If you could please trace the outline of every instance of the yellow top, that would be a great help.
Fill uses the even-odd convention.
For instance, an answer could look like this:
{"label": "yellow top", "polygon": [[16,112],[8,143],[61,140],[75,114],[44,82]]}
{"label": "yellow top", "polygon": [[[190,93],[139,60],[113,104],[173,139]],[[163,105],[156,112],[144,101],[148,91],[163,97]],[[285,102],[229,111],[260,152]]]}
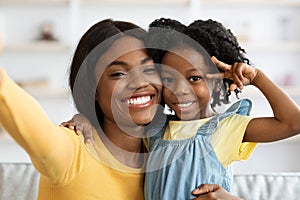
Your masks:
{"label": "yellow top", "polygon": [[[247,116],[243,116],[235,114],[222,120],[217,127],[211,138],[211,142],[214,149],[216,155],[221,164],[225,167],[229,165],[234,161],[247,160],[252,153],[256,146],[256,143],[242,142],[246,128],[252,117]],[[195,135],[200,126],[206,122],[211,118],[207,118],[203,119],[188,121],[170,121],[168,125],[164,134],[163,139],[168,140],[180,140],[192,137]]]}
{"label": "yellow top", "polygon": [[81,136],[77,136],[74,132],[66,128],[59,127],[50,121],[38,103],[29,95],[9,78],[4,71],[0,68],[1,79],[0,80],[0,121],[3,126],[16,141],[20,145],[24,148],[29,155],[35,167],[40,174],[40,180],[38,196],[38,200],[90,200],[111,199],[138,200],[143,199],[143,181],[144,175],[140,169],[131,168],[124,165],[116,160],[105,147],[97,133],[93,132],[96,139],[96,145],[85,145]]}

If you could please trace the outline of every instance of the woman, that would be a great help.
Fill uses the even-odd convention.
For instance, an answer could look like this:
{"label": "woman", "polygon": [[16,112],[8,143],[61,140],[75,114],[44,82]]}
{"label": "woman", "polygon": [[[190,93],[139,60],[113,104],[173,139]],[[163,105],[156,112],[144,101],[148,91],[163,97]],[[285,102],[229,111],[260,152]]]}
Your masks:
{"label": "woman", "polygon": [[[161,85],[159,76],[152,61],[146,53],[141,39],[146,32],[132,23],[108,20],[104,20],[91,27],[82,37],[76,49],[70,72],[70,82],[75,103],[79,111],[87,115],[97,129],[95,135],[97,146],[85,145],[82,137],[78,137],[68,129],[57,126],[51,122],[36,101],[19,87],[1,69],[0,78],[0,121],[11,135],[27,152],[40,175],[38,199],[74,199],[89,199],[143,199],[143,177],[142,168],[144,160],[139,153],[145,151],[141,138],[129,134],[125,131],[130,129],[132,134],[139,135],[143,132],[144,126],[151,121],[160,101]],[[114,119],[113,112],[118,112],[119,119]],[[97,114],[95,119],[93,114],[95,109]]]}

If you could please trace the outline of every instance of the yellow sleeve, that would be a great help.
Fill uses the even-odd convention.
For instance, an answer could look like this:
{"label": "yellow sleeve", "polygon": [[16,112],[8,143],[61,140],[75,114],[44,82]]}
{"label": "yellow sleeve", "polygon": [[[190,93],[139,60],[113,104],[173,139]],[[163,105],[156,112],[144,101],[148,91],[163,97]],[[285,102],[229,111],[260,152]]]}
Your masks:
{"label": "yellow sleeve", "polygon": [[72,161],[74,154],[74,134],[70,131],[59,127],[51,122],[39,104],[27,93],[8,77],[4,70],[0,68],[0,73],[1,77],[0,82],[0,121],[3,126],[20,146],[22,146],[29,155],[35,166],[40,173],[47,176],[51,179],[65,173]]}
{"label": "yellow sleeve", "polygon": [[246,129],[248,124],[252,118],[248,116],[244,116],[236,114],[224,119],[223,119],[213,135],[211,141],[215,151],[217,157],[224,167],[226,167],[235,161],[247,160],[255,149],[257,143],[246,142],[242,142],[244,135]]}

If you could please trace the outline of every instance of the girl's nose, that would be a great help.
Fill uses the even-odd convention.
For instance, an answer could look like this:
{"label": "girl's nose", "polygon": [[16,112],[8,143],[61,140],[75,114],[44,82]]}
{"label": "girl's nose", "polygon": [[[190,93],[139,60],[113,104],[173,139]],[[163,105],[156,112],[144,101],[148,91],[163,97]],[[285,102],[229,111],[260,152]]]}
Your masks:
{"label": "girl's nose", "polygon": [[188,85],[186,80],[180,80],[182,81],[178,81],[175,88],[174,93],[176,95],[184,95],[189,94],[190,88],[189,90],[189,85]]}

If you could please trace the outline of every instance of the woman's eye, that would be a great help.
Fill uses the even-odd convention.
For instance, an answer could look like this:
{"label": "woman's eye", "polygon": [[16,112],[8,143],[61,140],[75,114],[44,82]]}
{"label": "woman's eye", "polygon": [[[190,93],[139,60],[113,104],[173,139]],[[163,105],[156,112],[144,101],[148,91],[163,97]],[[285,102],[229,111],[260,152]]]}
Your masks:
{"label": "woman's eye", "polygon": [[109,76],[114,77],[120,77],[125,76],[127,75],[123,72],[117,72],[113,73]]}
{"label": "woman's eye", "polygon": [[189,81],[193,82],[198,81],[202,79],[202,77],[198,76],[193,76],[189,78]]}

